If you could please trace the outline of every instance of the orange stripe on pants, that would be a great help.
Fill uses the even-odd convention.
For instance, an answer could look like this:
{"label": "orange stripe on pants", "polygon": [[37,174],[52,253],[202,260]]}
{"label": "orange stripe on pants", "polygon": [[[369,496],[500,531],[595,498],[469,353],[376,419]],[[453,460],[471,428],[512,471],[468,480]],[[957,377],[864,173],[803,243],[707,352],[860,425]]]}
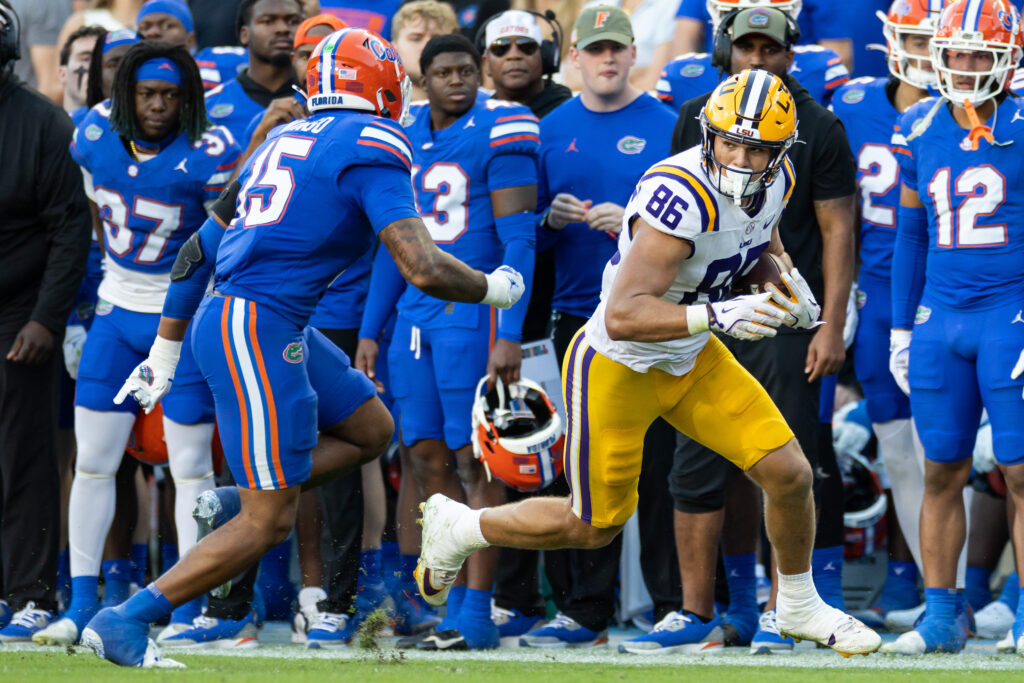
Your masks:
{"label": "orange stripe on pants", "polygon": [[249,488],[259,488],[253,474],[250,462],[251,458],[249,439],[249,421],[246,406],[246,398],[241,385],[235,365],[234,356],[231,349],[231,342],[229,321],[231,304],[231,298],[227,297],[224,301],[221,324],[222,340],[226,358],[240,410],[241,423],[242,457],[245,473]]}

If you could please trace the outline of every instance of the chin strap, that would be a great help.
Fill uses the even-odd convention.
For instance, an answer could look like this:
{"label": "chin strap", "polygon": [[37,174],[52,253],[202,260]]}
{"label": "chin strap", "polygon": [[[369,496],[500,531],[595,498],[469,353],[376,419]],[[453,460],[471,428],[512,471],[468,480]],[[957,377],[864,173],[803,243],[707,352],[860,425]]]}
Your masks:
{"label": "chin strap", "polygon": [[979,140],[983,138],[987,140],[990,144],[995,145],[996,141],[992,133],[992,127],[982,124],[973,105],[969,99],[965,99],[963,104],[969,122],[972,127],[968,135],[972,151],[977,151],[979,147]]}

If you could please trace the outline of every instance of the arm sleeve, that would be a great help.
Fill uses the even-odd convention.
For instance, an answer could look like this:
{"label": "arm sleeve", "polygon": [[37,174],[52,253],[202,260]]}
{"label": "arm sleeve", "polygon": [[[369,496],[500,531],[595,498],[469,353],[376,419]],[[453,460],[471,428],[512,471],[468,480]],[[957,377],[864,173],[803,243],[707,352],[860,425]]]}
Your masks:
{"label": "arm sleeve", "polygon": [[924,288],[928,246],[928,219],[926,209],[901,206],[899,210],[897,232],[892,261],[892,328],[897,329],[912,329],[916,311]]}
{"label": "arm sleeve", "polygon": [[169,287],[165,299],[162,313],[163,317],[189,321],[194,315],[205,293],[214,270],[218,247],[225,230],[215,217],[211,216],[180,250],[176,258]]}
{"label": "arm sleeve", "polygon": [[561,232],[546,228],[543,224],[547,211],[550,207],[553,197],[548,184],[546,151],[543,147],[537,163],[537,211],[535,215],[536,252],[542,252],[556,245],[560,238]]}
{"label": "arm sleeve", "polygon": [[69,154],[68,146],[73,130],[70,120],[61,111],[59,116],[51,116],[51,124],[43,127],[47,132],[40,136],[40,176],[32,181],[39,209],[38,219],[48,236],[49,248],[38,297],[30,318],[55,332],[63,331],[86,269],[92,229],[91,215],[83,189],[82,175]]}
{"label": "arm sleeve", "polygon": [[359,165],[346,168],[338,177],[338,185],[343,194],[351,194],[357,205],[361,207],[376,234],[392,223],[402,219],[419,216],[415,203],[409,170],[396,165],[378,166]]}
{"label": "arm sleeve", "polygon": [[811,196],[814,201],[833,199],[854,194],[857,190],[856,181],[857,167],[843,125],[834,114],[829,113],[828,117],[832,120],[827,133],[816,147],[817,153],[814,160],[813,174],[811,180]]}
{"label": "arm sleeve", "polygon": [[397,302],[407,285],[386,247],[380,244],[373,262],[370,279],[370,283],[358,337],[379,340],[388,320],[395,309]]}
{"label": "arm sleeve", "polygon": [[535,265],[535,250],[536,244],[533,215],[530,211],[497,218],[496,223],[499,238],[504,246],[504,264],[514,268],[522,275],[526,288],[519,302],[510,308],[499,313],[498,337],[518,343],[522,341],[522,330],[530,299],[530,293]]}

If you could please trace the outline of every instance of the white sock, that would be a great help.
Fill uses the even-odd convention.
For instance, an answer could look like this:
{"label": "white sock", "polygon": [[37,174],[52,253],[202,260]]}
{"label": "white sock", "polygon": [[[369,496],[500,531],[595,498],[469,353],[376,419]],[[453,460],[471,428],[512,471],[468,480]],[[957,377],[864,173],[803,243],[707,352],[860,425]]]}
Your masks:
{"label": "white sock", "polygon": [[75,406],[75,430],[77,446],[76,471],[71,490],[68,513],[68,535],[71,576],[99,576],[104,544],[114,516],[116,501],[116,489],[115,476],[136,417],[130,413],[97,411]]}
{"label": "white sock", "polygon": [[327,599],[327,594],[322,587],[314,586],[308,586],[303,588],[299,591],[297,599],[300,609],[304,609],[315,605],[321,601]]}
{"label": "white sock", "polygon": [[186,425],[174,422],[165,416],[163,421],[170,471],[175,484],[175,506],[174,515],[177,532],[179,554],[182,558],[197,543],[198,527],[191,514],[196,500],[203,492],[214,489],[211,447],[214,425],[205,423]]}
{"label": "white sock", "polygon": [[814,603],[822,601],[813,583],[812,570],[800,574],[788,575],[778,572],[778,590],[777,603],[789,607],[803,606],[807,603]]}
{"label": "white sock", "polygon": [[923,452],[910,418],[872,424],[878,441],[878,449],[884,463],[891,486],[896,516],[919,571],[923,573],[920,545],[920,514],[924,493],[924,475]]}
{"label": "white sock", "polygon": [[483,509],[478,510],[470,510],[461,516],[453,527],[452,532],[454,537],[460,545],[470,552],[484,548],[489,547],[490,543],[484,538],[480,525],[480,520]]}

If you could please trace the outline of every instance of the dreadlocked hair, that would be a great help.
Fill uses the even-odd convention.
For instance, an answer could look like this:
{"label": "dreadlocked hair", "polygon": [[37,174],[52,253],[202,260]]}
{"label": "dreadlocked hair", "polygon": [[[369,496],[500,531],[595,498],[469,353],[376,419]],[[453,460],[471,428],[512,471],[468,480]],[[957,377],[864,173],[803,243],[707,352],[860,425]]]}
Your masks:
{"label": "dreadlocked hair", "polygon": [[127,139],[138,139],[142,133],[135,110],[135,100],[136,70],[144,63],[152,59],[166,58],[177,65],[182,76],[180,109],[179,114],[179,132],[186,134],[192,143],[198,142],[211,124],[206,116],[204,93],[201,77],[195,61],[184,47],[164,42],[144,40],[130,47],[119,66],[112,83],[110,95],[111,102],[110,127]]}
{"label": "dreadlocked hair", "polygon": [[86,106],[90,108],[106,99],[102,89],[102,60],[104,43],[108,32],[101,28],[102,33],[97,33],[97,41],[92,52],[88,69],[86,92]]}

